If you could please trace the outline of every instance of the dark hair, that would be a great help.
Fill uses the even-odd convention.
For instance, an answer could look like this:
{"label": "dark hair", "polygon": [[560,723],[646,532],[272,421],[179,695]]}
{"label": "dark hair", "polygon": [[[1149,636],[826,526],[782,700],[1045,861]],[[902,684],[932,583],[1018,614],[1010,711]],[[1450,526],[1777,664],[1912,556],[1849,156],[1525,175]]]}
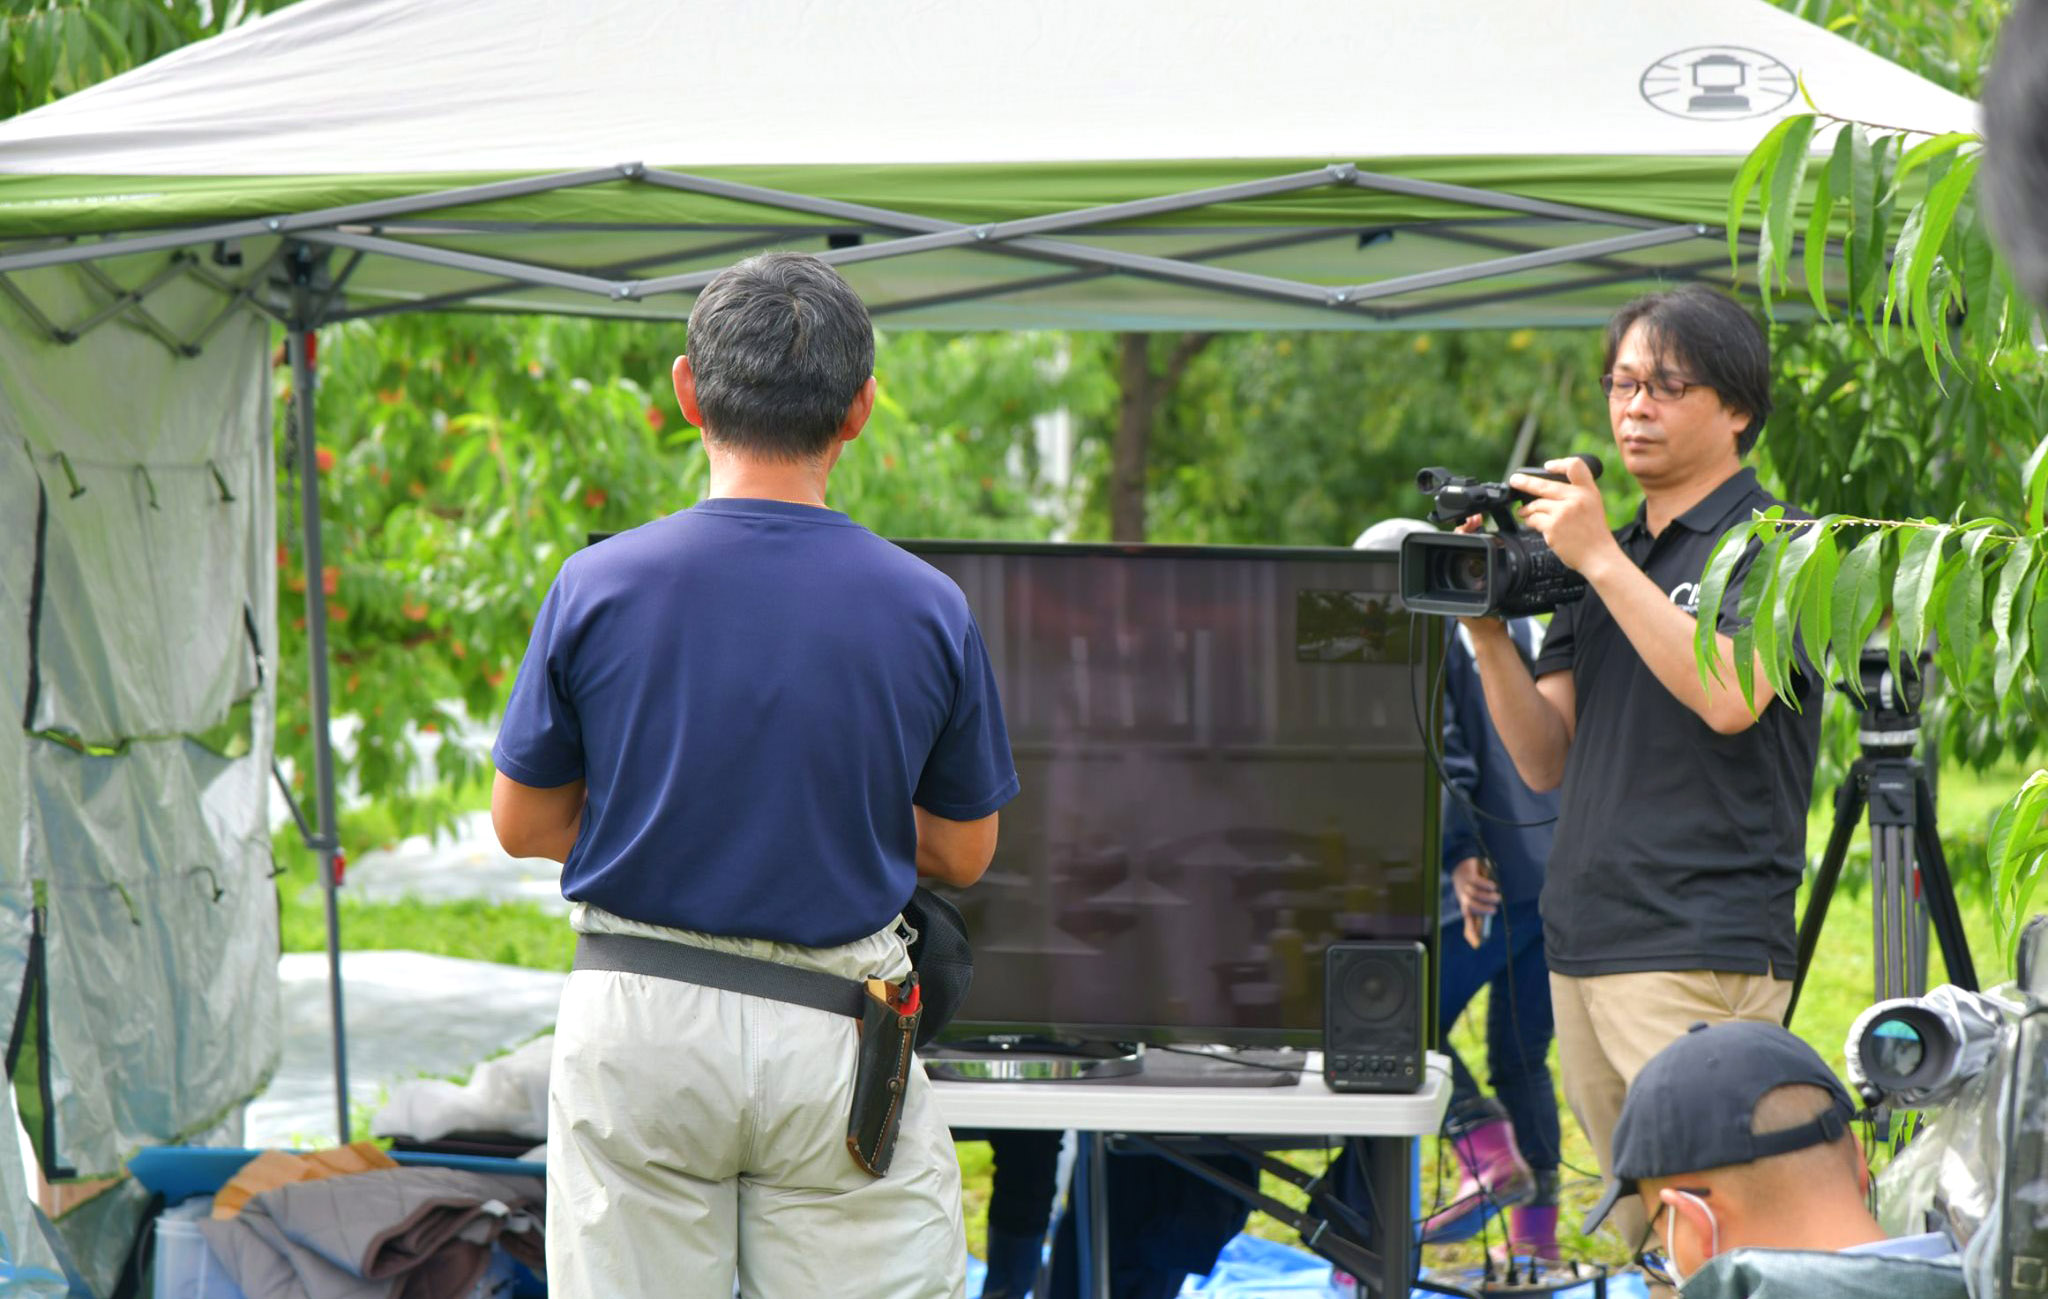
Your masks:
{"label": "dark hair", "polygon": [[2048,309],[2048,0],[2020,0],[2000,33],[1996,58],[1983,86],[1985,145],[1979,183],[1991,228],[2023,291],[2038,305]]}
{"label": "dark hair", "polygon": [[1745,454],[1753,447],[1772,409],[1769,346],[1761,326],[1747,310],[1725,295],[1703,285],[1689,284],[1639,297],[1623,307],[1607,325],[1603,371],[1611,373],[1621,343],[1633,325],[1643,324],[1646,344],[1661,363],[1674,362],[1683,368],[1687,379],[1713,388],[1725,407],[1751,417],[1737,439],[1737,454]]}
{"label": "dark hair", "polygon": [[862,301],[830,266],[805,253],[767,253],[739,263],[719,274],[701,293],[688,318],[687,349],[707,432],[722,445],[754,455],[785,460],[809,459],[825,452],[857,394],[873,372],[874,330]]}

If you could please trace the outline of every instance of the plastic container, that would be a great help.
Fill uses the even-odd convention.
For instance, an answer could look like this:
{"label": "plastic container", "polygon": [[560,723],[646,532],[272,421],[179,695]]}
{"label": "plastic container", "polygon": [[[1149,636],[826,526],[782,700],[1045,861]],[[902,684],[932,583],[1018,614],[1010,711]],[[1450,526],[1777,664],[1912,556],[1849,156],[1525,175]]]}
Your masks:
{"label": "plastic container", "polygon": [[200,1231],[199,1220],[210,1211],[210,1201],[200,1198],[196,1212],[182,1205],[157,1218],[154,1260],[154,1299],[245,1299],[244,1295],[218,1260]]}

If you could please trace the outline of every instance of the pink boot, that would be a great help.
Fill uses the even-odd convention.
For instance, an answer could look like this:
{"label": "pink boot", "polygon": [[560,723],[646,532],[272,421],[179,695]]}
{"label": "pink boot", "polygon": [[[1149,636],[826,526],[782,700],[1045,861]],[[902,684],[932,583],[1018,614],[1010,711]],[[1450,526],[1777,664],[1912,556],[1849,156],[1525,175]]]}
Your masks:
{"label": "pink boot", "polygon": [[[1561,1257],[1556,1235],[1558,1208],[1553,1205],[1524,1205],[1515,1207],[1509,1212],[1508,1248],[1518,1266],[1527,1267],[1532,1260],[1546,1269],[1556,1266]],[[1509,1262],[1507,1251],[1495,1246],[1493,1252],[1496,1263],[1503,1264]]]}
{"label": "pink boot", "polygon": [[[1459,1187],[1445,1207],[1425,1222],[1421,1238],[1424,1243],[1440,1243],[1470,1239],[1497,1211],[1526,1203],[1536,1195],[1536,1178],[1516,1147],[1512,1124],[1503,1117],[1484,1121],[1451,1138],[1453,1148],[1464,1174]],[[1554,1243],[1555,1209],[1552,1213],[1552,1238]]]}

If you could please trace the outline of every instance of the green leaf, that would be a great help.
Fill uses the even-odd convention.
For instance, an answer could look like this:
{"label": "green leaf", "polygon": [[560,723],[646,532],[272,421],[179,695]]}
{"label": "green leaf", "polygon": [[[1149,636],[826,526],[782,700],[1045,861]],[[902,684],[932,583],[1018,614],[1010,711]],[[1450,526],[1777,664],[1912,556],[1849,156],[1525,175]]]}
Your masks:
{"label": "green leaf", "polygon": [[1736,526],[1722,536],[1711,553],[1701,579],[1699,601],[1696,615],[1695,650],[1702,686],[1708,688],[1721,682],[1717,636],[1720,612],[1731,575],[1747,548],[1750,539],[1760,527],[1760,520],[1752,519]]}
{"label": "green leaf", "polygon": [[1987,364],[1994,359],[2002,341],[1998,305],[1994,287],[1997,267],[1995,257],[1982,216],[1972,201],[1958,210],[1958,251],[1962,263],[1961,282],[1964,312],[1964,329],[1972,350]]}
{"label": "green leaf", "polygon": [[1809,566],[1832,520],[1832,516],[1799,528],[1785,545],[1775,584],[1770,612],[1772,631],[1766,661],[1767,669],[1772,666],[1771,659],[1782,655],[1784,662],[1778,666],[1778,673],[1770,678],[1777,693],[1788,698],[1791,694],[1790,669],[1797,661],[1796,649],[1799,619],[1806,602],[1806,590],[1813,576]]}
{"label": "green leaf", "polygon": [[1818,669],[1826,653],[1831,633],[1833,612],[1841,558],[1829,519],[1825,519],[1816,528],[1820,535],[1812,557],[1807,563],[1799,623],[1799,636],[1809,659]]}
{"label": "green leaf", "polygon": [[1772,627],[1770,619],[1762,615],[1776,580],[1778,565],[1788,540],[1786,532],[1772,525],[1782,513],[1782,507],[1773,507],[1757,529],[1759,548],[1743,580],[1738,607],[1738,628],[1731,642],[1738,686],[1745,704],[1753,714],[1757,711],[1753,679],[1757,658],[1769,652]]}
{"label": "green leaf", "polygon": [[1941,564],[1943,546],[1952,528],[1941,526],[1913,528],[1902,546],[1897,574],[1892,586],[1892,612],[1900,646],[1906,653],[1917,654],[1924,643],[1927,609]]}
{"label": "green leaf", "polygon": [[1873,529],[1842,559],[1833,594],[1832,636],[1827,649],[1832,672],[1853,682],[1858,680],[1853,668],[1882,608],[1881,555],[1887,534],[1884,529]]}
{"label": "green leaf", "polygon": [[1906,182],[1916,169],[1957,151],[1964,145],[1981,142],[1981,137],[1972,132],[1948,132],[1926,139],[1906,152],[1899,164],[1893,180],[1894,194],[1902,192]]}
{"label": "green leaf", "polygon": [[1994,815],[1987,837],[1987,863],[1992,876],[1995,907],[1999,915],[2005,948],[2009,950],[2028,914],[2032,897],[2040,882],[2048,840],[2042,829],[2044,814],[2048,814],[2048,771],[2036,770]]}
{"label": "green leaf", "polygon": [[1911,258],[1920,241],[1920,232],[1926,217],[1925,205],[1918,205],[1909,212],[1893,251],[1890,274],[1887,278],[1882,319],[1893,320],[1895,311],[1900,313],[1897,318],[1902,323],[1910,323],[1905,314],[1910,308],[1912,289],[1910,278]]}
{"label": "green leaf", "polygon": [[2034,585],[2032,602],[2029,608],[2029,627],[2032,643],[2030,648],[2036,666],[2026,679],[2026,685],[2038,688],[2043,675],[2040,665],[2041,658],[2048,653],[2048,589],[2048,564],[2037,565],[2037,577]]}
{"label": "green leaf", "polygon": [[2034,592],[2033,571],[2037,558],[2034,536],[2022,536],[2013,545],[2001,567],[1992,610],[1994,637],[1994,692],[2002,704],[2008,703],[2015,675],[2025,663],[2031,638],[2029,615]]}
{"label": "green leaf", "polygon": [[1764,209],[1758,260],[1758,285],[1767,313],[1771,307],[1774,284],[1789,284],[1790,234],[1793,215],[1802,193],[1804,177],[1809,163],[1811,140],[1817,119],[1809,114],[1786,119],[1783,138],[1766,177],[1761,201]]}
{"label": "green leaf", "polygon": [[1890,180],[1898,137],[1880,136],[1860,151],[1862,165],[1854,170],[1855,189],[1852,198],[1854,221],[1852,237],[1855,266],[1854,277],[1858,285],[1855,301],[1866,324],[1876,324],[1881,288],[1886,284],[1886,246],[1890,233],[1893,202]]}
{"label": "green leaf", "polygon": [[1806,229],[1804,244],[1804,273],[1810,297],[1821,320],[1831,319],[1826,286],[1827,248],[1836,184],[1846,181],[1848,170],[1845,148],[1849,135],[1846,129],[1838,133],[1836,146],[1829,165],[1820,171]]}
{"label": "green leaf", "polygon": [[1756,623],[1752,621],[1740,624],[1731,638],[1733,665],[1737,686],[1746,705],[1754,712],[1754,674]]}
{"label": "green leaf", "polygon": [[[1750,197],[1768,168],[1774,172],[1785,147],[1786,137],[1794,128],[1794,123],[1807,122],[1806,133],[1810,139],[1813,119],[1811,115],[1784,118],[1768,132],[1741,165],[1731,192],[1726,222],[1732,271],[1739,276],[1741,268],[1740,234]],[[1759,281],[1767,280],[1768,272],[1759,256]]]}
{"label": "green leaf", "polygon": [[1961,543],[1945,566],[1944,586],[1937,591],[1935,602],[1939,615],[1936,625],[1937,644],[1946,659],[1946,673],[1950,680],[1961,681],[1967,677],[1974,662],[1983,631],[1983,594],[1987,574],[1982,559],[1985,543],[1996,534],[1991,531],[1995,520],[1978,520],[1966,526],[1961,532]]}
{"label": "green leaf", "polygon": [[1958,204],[1968,195],[1977,167],[1976,155],[1960,156],[1912,213],[1919,221],[1909,220],[1909,229],[1917,229],[1917,239],[1909,249],[1902,238],[1899,256],[1911,256],[1905,283],[1910,296],[1912,323],[1920,340],[1924,358],[1930,371],[1937,370],[1936,349],[1946,343],[1946,313],[1930,302],[1930,289],[1935,260],[1945,246]]}
{"label": "green leaf", "polygon": [[2014,631],[2014,614],[2036,558],[2035,536],[2022,534],[2013,542],[2000,566],[1991,615],[1994,634],[2000,645],[2009,644]]}
{"label": "green leaf", "polygon": [[[1747,620],[1755,624],[1753,640],[1757,659],[1761,662],[1765,680],[1778,695],[1790,693],[1789,676],[1784,660],[1789,654],[1789,641],[1781,654],[1777,611],[1786,607],[1782,596],[1792,576],[1786,572],[1786,559],[1795,535],[1780,528],[1771,534],[1745,580],[1740,610]],[[1753,713],[1757,710],[1754,697],[1745,691],[1745,700]]]}
{"label": "green leaf", "polygon": [[2035,448],[2024,464],[2021,473],[2025,494],[2025,526],[2028,531],[2040,531],[2043,527],[2044,497],[2048,497],[2048,438],[2044,438]]}

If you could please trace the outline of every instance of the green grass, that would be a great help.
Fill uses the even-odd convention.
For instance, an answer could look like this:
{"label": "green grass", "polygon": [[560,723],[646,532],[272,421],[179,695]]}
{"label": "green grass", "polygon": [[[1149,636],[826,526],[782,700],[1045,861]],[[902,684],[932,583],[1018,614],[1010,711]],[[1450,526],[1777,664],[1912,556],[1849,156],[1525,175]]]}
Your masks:
{"label": "green grass", "polygon": [[[574,936],[565,917],[528,902],[497,903],[474,900],[429,903],[411,899],[375,903],[348,896],[345,884],[339,899],[339,922],[344,950],[407,950],[546,970],[569,971],[574,955]],[[326,951],[325,911],[318,886],[308,880],[294,883],[280,877],[281,947],[288,952]]]}
{"label": "green grass", "polygon": [[[531,903],[469,900],[430,904],[410,897],[394,901],[368,901],[350,893],[345,874],[338,896],[338,918],[344,950],[403,950],[566,972],[573,962],[574,938],[565,918]],[[295,826],[288,825],[273,834],[273,854],[277,864],[281,947],[285,952],[317,952],[326,950],[325,910],[316,857],[304,847]],[[358,856],[372,849],[390,849],[406,836],[387,811],[374,803],[341,813],[339,838],[347,854]],[[433,795],[453,808],[477,811],[489,805],[489,784],[481,781],[459,788],[438,787]]]}
{"label": "green grass", "polygon": [[[344,891],[339,905],[344,948],[358,950],[409,950],[553,970],[568,970],[575,942],[565,919],[528,903],[363,902]],[[1851,1022],[1873,999],[1872,929],[1865,877],[1867,831],[1859,830],[1821,938],[1793,1027],[1841,1072],[1845,1034]],[[1982,774],[1944,769],[1938,783],[1941,825],[1959,883],[1961,909],[1974,960],[1986,985],[2010,978],[2010,958],[1999,950],[1995,920],[1982,881],[1982,831],[1991,813],[2011,795],[2035,764],[2012,763]],[[1574,1229],[1600,1192],[1590,1175],[1595,1167],[1589,1146],[1560,1100],[1565,1162],[1560,1239],[1569,1256],[1618,1264],[1626,1262],[1624,1247],[1609,1237],[1585,1240]],[[324,910],[311,858],[289,833],[279,835],[281,927],[285,951],[319,951],[325,948]],[[992,1158],[986,1142],[960,1143],[969,1247],[982,1254]],[[1485,993],[1480,994],[1453,1030],[1452,1041],[1484,1080]],[[1430,1140],[1423,1150],[1422,1183],[1425,1212],[1458,1181],[1446,1151]],[[391,842],[398,835],[371,810],[343,818],[343,840],[357,849]],[[1470,1244],[1424,1250],[1426,1267],[1476,1266],[1480,1247]],[[1824,846],[1832,816],[1825,790],[1809,825],[1809,849],[1816,857]],[[1254,1214],[1248,1230],[1267,1239],[1298,1244],[1294,1232],[1263,1214]],[[1270,1175],[1262,1178],[1265,1193],[1298,1207],[1303,1199],[1293,1187]],[[1304,1151],[1285,1156],[1306,1170],[1321,1171],[1328,1152]],[[1936,950],[1931,983],[1946,979]]]}

